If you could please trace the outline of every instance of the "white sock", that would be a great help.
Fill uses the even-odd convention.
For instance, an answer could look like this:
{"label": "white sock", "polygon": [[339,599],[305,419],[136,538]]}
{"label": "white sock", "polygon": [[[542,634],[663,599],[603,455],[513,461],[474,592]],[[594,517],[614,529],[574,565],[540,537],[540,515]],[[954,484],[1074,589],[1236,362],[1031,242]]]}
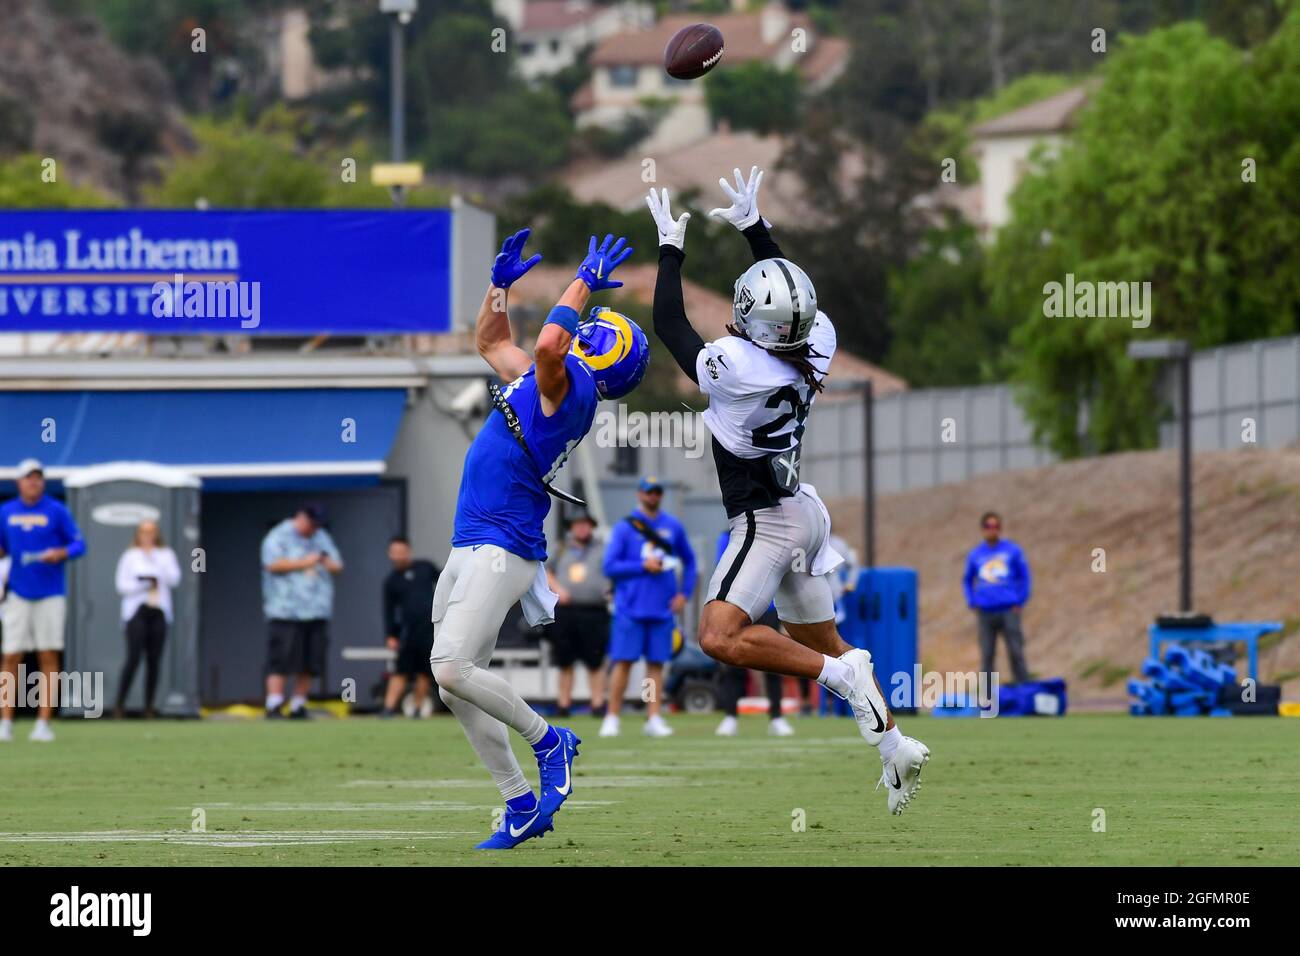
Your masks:
{"label": "white sock", "polygon": [[40,718],[38,717],[35,722],[35,728],[38,729],[48,728],[48,720],[44,718]]}
{"label": "white sock", "polygon": [[268,694],[266,700],[266,709],[271,710],[277,710],[283,705],[285,697],[281,694]]}
{"label": "white sock", "polygon": [[842,698],[847,698],[852,690],[852,669],[850,665],[838,659],[823,654],[824,661],[821,673],[817,678],[817,682]]}
{"label": "white sock", "polygon": [[887,761],[892,758],[901,743],[902,737],[901,733],[896,725],[885,731],[878,746],[882,761]]}
{"label": "white sock", "polygon": [[305,696],[296,694],[292,696],[290,703],[290,708],[295,711],[303,708],[306,706],[307,700]]}
{"label": "white sock", "polygon": [[5,717],[7,718],[0,718],[0,727],[8,728],[12,727],[13,719]]}

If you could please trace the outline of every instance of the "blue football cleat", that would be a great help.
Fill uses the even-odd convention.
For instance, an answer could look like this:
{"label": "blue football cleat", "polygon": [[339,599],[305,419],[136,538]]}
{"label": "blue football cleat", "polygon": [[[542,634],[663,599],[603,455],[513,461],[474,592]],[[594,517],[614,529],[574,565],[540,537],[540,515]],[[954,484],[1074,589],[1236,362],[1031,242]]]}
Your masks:
{"label": "blue football cleat", "polygon": [[543,815],[552,816],[572,793],[572,764],[579,753],[578,746],[582,740],[569,728],[556,727],[559,743],[549,751],[537,755],[540,780],[540,808]]}
{"label": "blue football cleat", "polygon": [[475,847],[481,850],[509,850],[530,839],[538,837],[554,829],[551,816],[542,812],[540,804],[532,810],[525,812],[507,810],[501,828],[495,832],[486,840]]}

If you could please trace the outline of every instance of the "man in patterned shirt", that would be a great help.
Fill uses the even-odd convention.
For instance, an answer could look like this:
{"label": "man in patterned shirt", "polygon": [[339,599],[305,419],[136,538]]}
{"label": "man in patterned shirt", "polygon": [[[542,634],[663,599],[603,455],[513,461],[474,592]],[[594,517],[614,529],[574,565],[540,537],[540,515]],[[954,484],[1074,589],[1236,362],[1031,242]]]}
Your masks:
{"label": "man in patterned shirt", "polygon": [[270,530],[261,543],[261,557],[264,609],[269,631],[266,686],[266,717],[281,718],[285,695],[286,674],[295,675],[289,717],[307,718],[306,701],[312,678],[323,672],[333,600],[333,577],[343,570],[342,558],[325,527],[326,515],[320,504],[303,504],[293,516],[280,522]]}

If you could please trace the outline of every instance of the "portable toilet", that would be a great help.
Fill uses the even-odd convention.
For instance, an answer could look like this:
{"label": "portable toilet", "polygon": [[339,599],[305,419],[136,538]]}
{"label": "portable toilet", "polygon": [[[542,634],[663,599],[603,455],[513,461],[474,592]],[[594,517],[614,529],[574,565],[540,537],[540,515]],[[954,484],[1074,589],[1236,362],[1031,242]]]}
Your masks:
{"label": "portable toilet", "polygon": [[[169,626],[161,660],[154,709],[166,716],[199,716],[199,581],[194,569],[203,567],[198,549],[201,479],[180,469],[144,462],[115,462],[80,469],[64,480],[66,503],[86,541],[86,554],[69,564],[69,607],[65,670],[102,675],[103,699],[95,703],[85,699],[61,701],[63,713],[84,714],[94,703],[108,711],[114,704],[127,651],[115,570],[123,553],[132,546],[137,525],[145,519],[157,521],[164,543],[176,553],[181,572],[180,584],[172,591],[173,620]],[[145,667],[142,661],[124,706],[130,711],[143,708]]]}

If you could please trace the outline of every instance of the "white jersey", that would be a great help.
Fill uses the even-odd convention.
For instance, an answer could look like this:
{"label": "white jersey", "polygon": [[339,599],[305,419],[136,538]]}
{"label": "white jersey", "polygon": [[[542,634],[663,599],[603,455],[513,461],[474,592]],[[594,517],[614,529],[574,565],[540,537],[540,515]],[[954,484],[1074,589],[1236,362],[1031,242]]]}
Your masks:
{"label": "white jersey", "polygon": [[[696,369],[700,390],[710,398],[703,417],[714,438],[714,451],[723,495],[729,516],[775,504],[777,498],[790,495],[797,482],[798,449],[815,393],[793,364],[738,336],[730,335],[705,345],[696,358]],[[818,311],[809,338],[811,363],[818,372],[818,381],[825,378],[836,347],[836,333],[828,316]],[[784,474],[768,462],[776,455],[784,459]]]}

